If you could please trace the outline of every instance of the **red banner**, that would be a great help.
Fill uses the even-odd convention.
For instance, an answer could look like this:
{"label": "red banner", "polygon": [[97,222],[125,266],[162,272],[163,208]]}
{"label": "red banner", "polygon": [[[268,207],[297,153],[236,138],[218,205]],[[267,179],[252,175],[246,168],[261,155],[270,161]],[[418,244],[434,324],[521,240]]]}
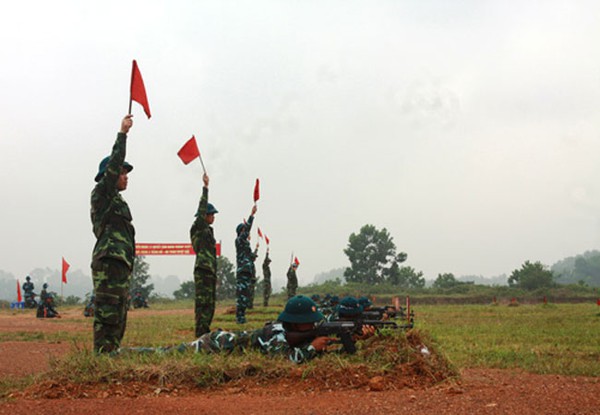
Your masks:
{"label": "red banner", "polygon": [[[153,255],[196,255],[190,243],[136,243],[136,255],[142,256]],[[220,256],[220,242],[217,242],[216,246],[217,256]]]}

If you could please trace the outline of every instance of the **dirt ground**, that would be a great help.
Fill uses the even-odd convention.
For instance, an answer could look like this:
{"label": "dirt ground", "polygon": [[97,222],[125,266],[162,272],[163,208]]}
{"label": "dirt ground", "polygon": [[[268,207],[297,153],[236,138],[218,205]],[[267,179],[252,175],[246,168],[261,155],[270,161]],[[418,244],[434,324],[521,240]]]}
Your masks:
{"label": "dirt ground", "polygon": [[[299,379],[291,379],[264,386],[245,381],[210,390],[180,389],[175,386],[155,389],[142,384],[118,385],[108,390],[102,386],[75,391],[72,387],[48,382],[39,386],[45,391],[43,396],[16,391],[10,399],[0,402],[0,414],[30,414],[41,410],[45,415],[54,414],[106,413],[115,414],[158,414],[173,413],[218,414],[242,413],[247,414],[380,414],[400,412],[410,414],[600,414],[600,379],[596,378],[537,375],[511,370],[468,369],[462,371],[460,380],[424,388],[415,388],[399,384],[397,388],[378,391],[368,386],[355,389],[317,388],[314,383]],[[59,358],[70,350],[71,344],[25,341],[0,342],[0,377],[21,376],[47,370],[50,358]],[[1,314],[0,319],[0,332],[13,331],[33,334],[65,329],[65,325],[36,319],[29,314],[17,315]],[[81,325],[74,324],[67,329],[81,330]]]}

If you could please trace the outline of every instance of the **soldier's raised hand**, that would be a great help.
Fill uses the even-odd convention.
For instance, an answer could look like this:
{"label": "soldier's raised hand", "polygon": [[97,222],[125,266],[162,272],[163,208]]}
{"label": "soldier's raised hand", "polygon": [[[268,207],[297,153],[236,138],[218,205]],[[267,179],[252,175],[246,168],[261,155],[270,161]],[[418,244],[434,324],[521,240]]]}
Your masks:
{"label": "soldier's raised hand", "polygon": [[204,173],[202,178],[204,185],[204,187],[208,187],[209,183],[209,178],[207,174],[205,173]]}
{"label": "soldier's raised hand", "polygon": [[127,114],[123,119],[121,123],[121,127],[120,132],[126,134],[127,134],[131,127],[132,127],[133,121],[132,119],[133,115],[131,114]]}

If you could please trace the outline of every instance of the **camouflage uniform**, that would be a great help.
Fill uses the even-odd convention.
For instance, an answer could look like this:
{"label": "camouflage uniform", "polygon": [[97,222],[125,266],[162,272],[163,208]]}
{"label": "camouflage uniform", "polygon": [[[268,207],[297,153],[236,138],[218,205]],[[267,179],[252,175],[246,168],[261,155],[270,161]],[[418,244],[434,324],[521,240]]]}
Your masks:
{"label": "camouflage uniform", "polygon": [[125,331],[126,325],[130,280],[135,254],[135,232],[132,222],[132,217],[128,206],[117,188],[117,183],[125,162],[126,142],[127,135],[119,132],[103,176],[96,178],[98,182],[91,194],[91,217],[94,235],[97,239],[93,252],[91,268],[95,294],[94,335],[94,351],[99,352],[111,352],[119,348]]}
{"label": "camouflage uniform", "polygon": [[195,297],[195,333],[197,338],[203,334],[209,332],[211,323],[214,316],[216,299],[216,284],[217,280],[216,271],[217,267],[216,248],[216,242],[213,229],[206,221],[206,217],[208,204],[208,187],[203,187],[202,195],[196,215],[195,219],[190,230],[190,237],[196,256],[194,271]]}
{"label": "camouflage uniform", "polygon": [[254,218],[251,214],[245,224],[238,225],[239,231],[235,241],[236,251],[236,261],[237,265],[236,272],[236,319],[237,323],[242,324],[246,323],[245,313],[250,303],[251,294],[252,278],[255,273],[255,269],[254,262],[255,258],[254,253],[251,249],[250,242],[248,239]]}
{"label": "camouflage uniform", "polygon": [[30,281],[30,277],[28,276],[25,283],[23,283],[22,288],[23,289],[25,306],[28,308],[34,308],[37,304],[35,300],[35,293],[33,292],[34,288],[34,284]]}
{"label": "camouflage uniform", "polygon": [[54,318],[59,316],[59,314],[55,308],[54,309],[53,298],[47,296],[45,302],[41,302],[37,308],[36,317],[39,318]]}
{"label": "camouflage uniform", "polygon": [[257,248],[253,251],[252,256],[252,275],[250,281],[250,287],[249,294],[250,294],[248,307],[249,309],[253,309],[254,304],[254,300],[256,288],[257,281],[256,272],[255,262],[258,256],[258,248]]}
{"label": "camouflage uniform", "polygon": [[206,334],[190,344],[198,351],[211,352],[231,352],[235,350],[242,351],[247,348],[258,349],[264,354],[273,355],[286,355],[292,361],[296,363],[301,363],[309,360],[315,357],[317,353],[314,347],[308,342],[297,347],[291,347],[286,340],[286,331],[281,322],[267,323],[263,328],[252,331],[241,331],[231,332],[219,330]]}
{"label": "camouflage uniform", "polygon": [[298,282],[295,267],[291,264],[287,272],[287,289],[288,299],[289,299],[295,296],[298,285]]}
{"label": "camouflage uniform", "polygon": [[267,252],[264,260],[262,265],[264,282],[263,301],[263,306],[267,307],[272,290],[271,283],[271,276],[270,265],[271,261]]}

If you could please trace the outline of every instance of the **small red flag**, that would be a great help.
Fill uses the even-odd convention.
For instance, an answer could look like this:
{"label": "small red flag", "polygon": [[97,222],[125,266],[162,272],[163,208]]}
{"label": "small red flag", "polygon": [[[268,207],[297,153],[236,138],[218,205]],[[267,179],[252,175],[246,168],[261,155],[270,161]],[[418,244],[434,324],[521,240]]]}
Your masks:
{"label": "small red flag", "polygon": [[300,263],[297,257],[295,257],[294,262],[294,263],[297,267]]}
{"label": "small red flag", "polygon": [[259,184],[259,180],[257,177],[254,189],[254,202],[256,202],[259,200],[260,196]]}
{"label": "small red flag", "polygon": [[266,234],[265,234],[264,238],[265,237],[266,244],[269,245],[270,241]]}
{"label": "small red flag", "polygon": [[215,246],[216,250],[216,256],[219,257],[221,256],[221,241],[217,242]]}
{"label": "small red flag", "polygon": [[151,118],[150,108],[148,102],[145,88],[143,80],[140,72],[137,65],[137,61],[133,60],[131,80],[130,93],[130,101],[132,100],[137,102],[143,107],[144,111],[148,118]]}
{"label": "small red flag", "polygon": [[20,284],[18,279],[17,281],[17,300],[19,303],[22,302],[22,296]]}
{"label": "small red flag", "polygon": [[67,279],[66,274],[70,266],[64,258],[63,256],[62,261],[62,283],[67,283]]}
{"label": "small red flag", "polygon": [[258,236],[261,238],[263,238],[263,235],[260,229],[261,228],[257,228]]}
{"label": "small red flag", "polygon": [[182,147],[177,153],[180,158],[185,165],[189,164],[192,161],[196,158],[200,156],[200,153],[196,141],[195,136],[192,136]]}

